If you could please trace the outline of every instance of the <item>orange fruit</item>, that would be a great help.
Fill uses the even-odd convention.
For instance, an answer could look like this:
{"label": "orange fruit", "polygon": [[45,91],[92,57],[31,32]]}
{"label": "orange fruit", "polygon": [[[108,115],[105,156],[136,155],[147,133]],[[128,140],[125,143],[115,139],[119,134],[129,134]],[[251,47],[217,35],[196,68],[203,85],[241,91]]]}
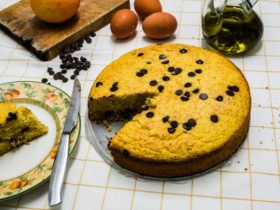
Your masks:
{"label": "orange fruit", "polygon": [[80,0],[30,0],[30,2],[31,8],[36,15],[42,20],[46,22],[53,23],[61,23],[66,21],[73,17],[78,9],[80,4]]}

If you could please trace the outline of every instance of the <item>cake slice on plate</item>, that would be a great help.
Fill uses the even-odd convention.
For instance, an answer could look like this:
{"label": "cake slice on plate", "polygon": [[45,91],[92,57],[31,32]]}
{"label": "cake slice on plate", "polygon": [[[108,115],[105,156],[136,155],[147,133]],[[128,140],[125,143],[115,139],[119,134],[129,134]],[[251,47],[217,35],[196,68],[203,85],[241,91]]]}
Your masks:
{"label": "cake slice on plate", "polygon": [[29,144],[29,142],[39,136],[43,135],[48,131],[48,127],[41,123],[34,114],[30,110],[23,106],[17,106],[16,104],[8,103],[0,103],[0,156],[23,144]]}

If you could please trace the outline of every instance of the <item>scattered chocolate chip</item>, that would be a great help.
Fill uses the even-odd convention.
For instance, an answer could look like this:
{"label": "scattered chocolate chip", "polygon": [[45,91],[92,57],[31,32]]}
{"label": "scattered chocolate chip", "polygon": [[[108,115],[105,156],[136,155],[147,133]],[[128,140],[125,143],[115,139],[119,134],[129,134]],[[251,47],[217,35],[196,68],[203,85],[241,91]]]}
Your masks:
{"label": "scattered chocolate chip", "polygon": [[53,71],[53,68],[49,67],[48,68],[47,70],[48,72]]}
{"label": "scattered chocolate chip", "polygon": [[137,56],[139,57],[145,55],[143,53],[139,53]]}
{"label": "scattered chocolate chip", "polygon": [[58,80],[59,78],[59,74],[56,74],[53,76],[54,80]]}
{"label": "scattered chocolate chip", "polygon": [[199,91],[199,89],[195,89],[194,91],[193,89],[193,93],[198,93]]}
{"label": "scattered chocolate chip", "polygon": [[213,114],[210,118],[212,122],[216,123],[217,121],[218,123],[218,116],[214,115]]}
{"label": "scattered chocolate chip", "polygon": [[66,64],[66,69],[70,69],[71,68],[71,64],[69,63]]}
{"label": "scattered chocolate chip", "polygon": [[66,66],[63,62],[60,66],[61,70],[62,69],[66,68]]}
{"label": "scattered chocolate chip", "polygon": [[74,73],[74,74],[78,76],[79,74],[79,70],[75,70]]}
{"label": "scattered chocolate chip", "polygon": [[68,59],[72,57],[71,54],[66,54],[66,58],[68,58]]}
{"label": "scattered chocolate chip", "polygon": [[190,92],[185,92],[184,96],[189,97],[190,97]]}
{"label": "scattered chocolate chip", "polygon": [[174,128],[168,128],[168,132],[171,134],[172,134],[177,130]]}
{"label": "scattered chocolate chip", "polygon": [[174,121],[173,120],[170,124],[172,128],[177,128],[178,126],[178,122]]}
{"label": "scattered chocolate chip", "polygon": [[230,91],[226,91],[226,94],[229,96],[234,96],[234,92]]}
{"label": "scattered chocolate chip", "polygon": [[42,79],[42,83],[47,83],[48,79],[44,78]]}
{"label": "scattered chocolate chip", "polygon": [[203,64],[204,62],[203,61],[199,59],[199,60],[195,62],[198,64]]}
{"label": "scattered chocolate chip", "polygon": [[59,77],[60,80],[63,80],[65,78],[64,75],[60,74]]}
{"label": "scattered chocolate chip", "polygon": [[190,130],[191,128],[191,126],[187,123],[185,123],[182,125],[185,130]]}
{"label": "scattered chocolate chip", "polygon": [[159,92],[162,92],[164,88],[165,87],[161,85],[161,86],[158,87]]}
{"label": "scattered chocolate chip", "polygon": [[97,82],[96,84],[96,88],[97,87],[101,85],[103,85],[103,83],[101,82]]}
{"label": "scattered chocolate chip", "polygon": [[179,96],[183,94],[183,91],[182,90],[178,90],[174,92],[176,93],[175,94]]}
{"label": "scattered chocolate chip", "polygon": [[127,150],[124,150],[123,153],[126,158],[129,158],[130,154]]}
{"label": "scattered chocolate chip", "polygon": [[157,85],[157,81],[154,80],[150,82],[151,87],[152,86],[156,86]]}
{"label": "scattered chocolate chip", "polygon": [[51,85],[50,81],[49,83],[46,84]]}
{"label": "scattered chocolate chip", "polygon": [[201,94],[200,94],[199,98],[203,100],[205,100],[209,97],[205,94],[203,93]]}
{"label": "scattered chocolate chip", "polygon": [[163,81],[169,81],[171,79],[167,76],[163,76],[162,80],[163,78]]}
{"label": "scattered chocolate chip", "polygon": [[64,83],[68,82],[68,78],[63,78],[62,82],[63,80],[63,84]]}
{"label": "scattered chocolate chip", "polygon": [[232,91],[237,92],[239,92],[239,88],[237,86],[233,86],[232,89]]}
{"label": "scattered chocolate chip", "polygon": [[162,120],[164,123],[168,121],[169,120],[169,116],[167,116],[162,119]]}
{"label": "scattered chocolate chip", "polygon": [[74,63],[72,63],[70,68],[73,69],[77,68],[76,67],[76,64]]}
{"label": "scattered chocolate chip", "polygon": [[64,68],[61,72],[62,74],[66,74],[67,72],[66,68],[65,70]]}
{"label": "scattered chocolate chip", "polygon": [[176,69],[173,67],[169,67],[168,70],[170,72],[172,72]]}
{"label": "scattered chocolate chip", "polygon": [[223,101],[223,97],[221,96],[219,96],[215,99],[218,101]]}
{"label": "scattered chocolate chip", "polygon": [[196,125],[196,121],[194,119],[190,119],[189,121],[188,119],[188,124],[191,126],[195,126]]}
{"label": "scattered chocolate chip", "polygon": [[73,75],[70,77],[73,81],[76,77],[76,75]]}
{"label": "scattered chocolate chip", "polygon": [[167,57],[163,54],[162,53],[159,57],[159,59],[165,59]]}
{"label": "scattered chocolate chip", "polygon": [[86,71],[87,69],[88,71],[88,67],[85,65],[84,64],[82,69]]}
{"label": "scattered chocolate chip", "polygon": [[146,117],[151,118],[155,115],[154,114],[153,112],[148,112],[147,114],[146,112]]}
{"label": "scattered chocolate chip", "polygon": [[183,101],[188,101],[189,99],[190,98],[186,96],[182,96],[180,99]]}
{"label": "scattered chocolate chip", "polygon": [[59,55],[60,59],[61,59],[65,57],[65,53],[62,53]]}
{"label": "scattered chocolate chip", "polygon": [[189,72],[188,75],[190,77],[195,77],[196,74],[193,72]]}
{"label": "scattered chocolate chip", "polygon": [[87,60],[85,57],[81,56],[80,59],[83,63],[84,62]]}
{"label": "scattered chocolate chip", "polygon": [[167,61],[163,61],[162,64],[168,64],[169,62],[169,60],[165,60]]}
{"label": "scattered chocolate chip", "polygon": [[92,41],[92,39],[88,37],[88,38],[85,39],[88,44],[90,44]]}
{"label": "scattered chocolate chip", "polygon": [[73,58],[71,57],[72,58],[68,58],[68,62],[72,64],[73,62]]}
{"label": "scattered chocolate chip", "polygon": [[114,86],[109,89],[111,90],[109,91],[114,92],[118,90],[118,87]]}
{"label": "scattered chocolate chip", "polygon": [[138,72],[135,74],[139,77],[143,77],[145,75],[140,72]]}
{"label": "scattered chocolate chip", "polygon": [[54,75],[54,71],[50,71],[49,74],[50,75]]}
{"label": "scattered chocolate chip", "polygon": [[70,46],[69,46],[65,48],[64,51],[66,53],[70,53],[71,51]]}
{"label": "scattered chocolate chip", "polygon": [[68,59],[66,58],[62,58],[62,62],[65,63],[67,63]]}
{"label": "scattered chocolate chip", "polygon": [[196,69],[195,72],[199,74],[203,72],[202,71],[201,69]]}
{"label": "scattered chocolate chip", "polygon": [[148,73],[148,70],[144,69],[142,69],[141,68],[140,73],[144,74],[143,75]]}
{"label": "scattered chocolate chip", "polygon": [[180,53],[184,53],[183,54],[187,52],[187,50],[183,48],[183,49],[180,50]]}
{"label": "scattered chocolate chip", "polygon": [[175,71],[176,74],[180,74],[182,71],[182,69],[180,68],[176,68]]}
{"label": "scattered chocolate chip", "polygon": [[95,37],[97,35],[95,34],[97,33],[94,32],[90,33],[91,38],[92,37]]}
{"label": "scattered chocolate chip", "polygon": [[191,87],[192,85],[192,84],[187,82],[184,86],[184,87],[188,88],[186,87]]}
{"label": "scattered chocolate chip", "polygon": [[78,45],[80,48],[83,47],[83,44],[79,43],[78,44]]}

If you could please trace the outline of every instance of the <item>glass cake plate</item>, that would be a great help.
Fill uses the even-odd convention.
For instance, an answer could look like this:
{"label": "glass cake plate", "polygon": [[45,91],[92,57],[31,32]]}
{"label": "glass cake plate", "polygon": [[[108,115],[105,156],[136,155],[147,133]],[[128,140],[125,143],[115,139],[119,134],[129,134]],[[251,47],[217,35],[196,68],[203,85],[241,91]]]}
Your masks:
{"label": "glass cake plate", "polygon": [[[141,180],[146,180],[169,181],[182,181],[190,179],[201,176],[219,169],[221,167],[226,167],[232,165],[232,157],[238,152],[245,142],[246,136],[236,151],[230,156],[225,160],[219,164],[211,168],[201,172],[194,174],[185,176],[168,178],[163,178],[143,175],[133,172],[124,168],[116,163],[113,158],[110,154],[111,151],[107,148],[108,139],[114,137],[115,134],[124,126],[125,122],[113,122],[109,124],[112,128],[111,132],[108,131],[106,127],[102,124],[96,124],[90,121],[88,117],[85,117],[85,125],[86,139],[90,141],[98,153],[104,160],[106,162],[112,166],[121,174],[127,177],[140,179]],[[87,111],[85,116],[88,116],[88,111]]]}

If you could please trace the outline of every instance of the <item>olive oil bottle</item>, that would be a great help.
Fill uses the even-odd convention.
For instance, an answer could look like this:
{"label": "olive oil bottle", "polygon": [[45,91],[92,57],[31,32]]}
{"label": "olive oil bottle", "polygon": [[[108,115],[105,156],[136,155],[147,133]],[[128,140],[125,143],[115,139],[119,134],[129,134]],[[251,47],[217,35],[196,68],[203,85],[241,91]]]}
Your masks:
{"label": "olive oil bottle", "polygon": [[243,52],[248,50],[254,47],[261,40],[263,33],[264,28],[261,20],[259,16],[253,10],[247,11],[241,7],[231,6],[225,5],[221,10],[217,12],[205,13],[203,17],[202,24],[203,37],[210,46],[219,51],[230,54],[234,54]]}

